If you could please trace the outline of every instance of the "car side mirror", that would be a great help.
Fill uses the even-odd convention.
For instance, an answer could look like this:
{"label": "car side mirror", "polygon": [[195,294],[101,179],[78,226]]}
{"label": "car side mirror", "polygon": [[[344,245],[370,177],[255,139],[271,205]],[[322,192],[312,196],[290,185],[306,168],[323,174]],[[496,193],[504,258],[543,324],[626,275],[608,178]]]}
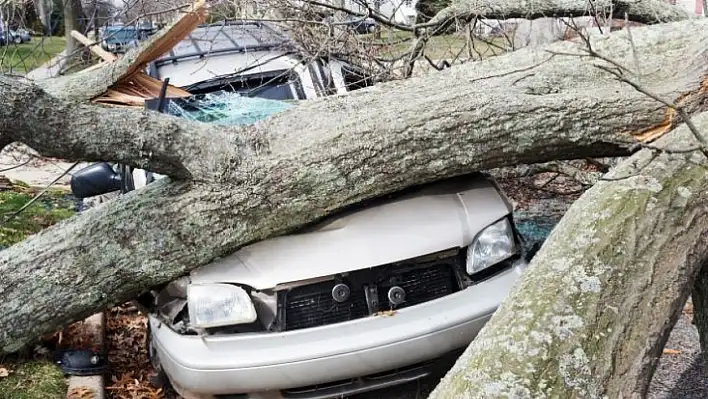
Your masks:
{"label": "car side mirror", "polygon": [[121,186],[121,179],[120,174],[113,169],[108,163],[103,162],[94,164],[80,170],[72,176],[70,184],[73,195],[78,198],[86,198],[109,193],[120,190]]}

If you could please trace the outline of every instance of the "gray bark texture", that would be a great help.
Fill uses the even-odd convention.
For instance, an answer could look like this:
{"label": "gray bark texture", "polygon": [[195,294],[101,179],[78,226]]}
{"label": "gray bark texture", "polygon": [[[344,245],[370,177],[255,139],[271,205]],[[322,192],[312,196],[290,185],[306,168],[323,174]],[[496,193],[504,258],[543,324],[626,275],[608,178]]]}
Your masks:
{"label": "gray bark texture", "polygon": [[63,5],[64,23],[66,44],[65,51],[67,56],[71,56],[79,49],[79,44],[70,34],[72,30],[75,30],[84,33],[85,31],[83,9],[81,2],[81,0],[63,0]]}
{"label": "gray bark texture", "polygon": [[[695,278],[708,257],[708,161],[699,151],[685,152],[698,144],[687,128],[683,126],[657,142],[657,146],[680,152],[676,153],[642,150],[613,170],[575,202],[549,237],[514,290],[432,394],[431,398],[641,398],[645,397],[663,347],[686,301]],[[708,131],[708,112],[692,119],[702,131]],[[703,292],[697,299],[706,300]]]}
{"label": "gray bark texture", "polygon": [[531,19],[547,17],[575,17],[611,13],[610,15],[624,20],[626,16],[630,20],[647,24],[678,21],[691,18],[692,14],[683,8],[672,5],[662,0],[596,0],[592,1],[584,0],[528,0],[524,1],[510,0],[493,1],[483,0],[452,0],[450,6],[442,10],[425,25],[441,23],[452,18],[467,19],[475,17],[500,19],[505,18],[520,18]]}
{"label": "gray bark texture", "polygon": [[[42,82],[40,87],[6,77],[0,78],[0,142],[26,142],[42,154],[72,159],[116,161],[172,175],[173,181],[161,181],[54,226],[0,253],[0,352],[15,352],[38,336],[111,305],[133,298],[146,288],[163,283],[252,242],[295,229],[355,203],[414,185],[480,170],[518,164],[586,157],[624,155],[635,134],[667,123],[665,107],[631,89],[597,66],[605,62],[584,57],[579,44],[567,42],[540,49],[525,49],[512,54],[454,68],[432,75],[386,84],[346,95],[305,103],[279,115],[247,127],[219,127],[193,123],[150,112],[74,104],[89,90],[64,92],[58,87],[78,87],[69,79]],[[635,51],[645,85],[666,98],[690,105],[703,99],[701,81],[708,71],[705,55],[708,42],[708,23],[696,20],[633,30],[631,43],[623,32],[593,42],[596,52],[624,61]]]}

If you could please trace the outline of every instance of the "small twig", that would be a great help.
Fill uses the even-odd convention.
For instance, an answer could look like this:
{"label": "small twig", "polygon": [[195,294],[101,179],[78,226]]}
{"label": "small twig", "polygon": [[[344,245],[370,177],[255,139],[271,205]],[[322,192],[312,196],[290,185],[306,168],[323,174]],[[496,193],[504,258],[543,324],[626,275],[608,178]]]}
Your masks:
{"label": "small twig", "polygon": [[508,76],[516,73],[528,71],[534,69],[551,60],[555,56],[553,53],[550,57],[544,60],[530,66],[502,73],[489,75],[478,78],[470,81],[470,83],[483,80],[495,78]]}
{"label": "small twig", "polygon": [[19,209],[8,216],[0,223],[0,227],[2,227],[21,213],[29,207],[41,197],[48,192],[48,190],[62,178],[65,176],[81,162],[76,162],[55,179],[40,192]]}
{"label": "small twig", "polygon": [[3,169],[0,169],[0,173],[1,173],[15,169],[23,166],[28,164],[28,163],[32,161],[32,158],[31,158],[26,161],[20,164]]}

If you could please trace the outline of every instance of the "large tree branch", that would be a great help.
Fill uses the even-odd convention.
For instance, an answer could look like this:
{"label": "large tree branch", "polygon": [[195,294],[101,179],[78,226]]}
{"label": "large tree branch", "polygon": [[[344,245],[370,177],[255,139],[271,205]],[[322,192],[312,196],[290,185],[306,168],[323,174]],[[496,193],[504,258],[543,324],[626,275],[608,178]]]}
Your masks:
{"label": "large tree branch", "polygon": [[[554,397],[623,398],[644,397],[664,345],[690,292],[695,277],[708,257],[708,178],[706,158],[697,150],[687,153],[672,153],[642,150],[619,166],[576,201],[549,237],[520,282],[430,398],[493,398],[512,397],[527,398]],[[697,148],[695,139],[686,127],[682,127],[657,143],[673,150]],[[703,131],[708,129],[708,112],[694,119]]]}
{"label": "large tree branch", "polygon": [[602,13],[609,13],[618,18],[649,24],[678,21],[688,19],[693,16],[685,9],[661,0],[569,0],[560,2],[556,0],[537,0],[523,1],[507,0],[491,2],[487,0],[453,0],[450,6],[440,11],[427,25],[441,23],[452,18],[467,19],[474,17],[494,19],[520,18],[531,19],[546,17],[577,17],[590,15],[592,10]]}
{"label": "large tree branch", "polygon": [[[203,182],[159,182],[47,230],[0,253],[0,297],[8,299],[0,304],[0,351],[15,351],[34,337],[114,303],[131,298],[146,287],[162,283],[251,242],[295,229],[351,204],[410,186],[456,175],[513,164],[625,153],[632,134],[665,122],[665,107],[643,96],[594,66],[597,61],[589,58],[556,56],[546,62],[550,54],[542,49],[528,49],[480,63],[453,68],[434,75],[387,84],[349,95],[306,103],[270,119],[238,130],[239,140],[228,136],[233,129],[183,124],[164,116],[156,119],[185,129],[176,139],[192,144],[189,134],[204,135],[209,127],[220,141],[191,149],[206,157],[212,145],[218,146],[211,158],[203,161],[213,179]],[[642,80],[654,91],[674,101],[689,91],[700,91],[702,79],[708,71],[708,64],[703,61],[708,41],[708,20],[690,22],[635,30],[635,45],[646,72]],[[86,117],[95,122],[61,139],[70,148],[82,148],[90,137],[114,144],[104,133],[136,138],[132,125],[126,132]],[[34,143],[51,142],[53,134],[62,134],[57,116],[50,107],[26,116],[46,118],[31,137]],[[615,58],[627,58],[632,48],[620,33],[594,44],[597,50]],[[30,120],[21,123],[0,119],[0,136],[35,126]],[[115,155],[105,150],[112,161],[140,163],[126,152]],[[556,52],[573,52],[578,44],[560,43],[549,47]],[[124,110],[120,114],[128,118],[147,117],[140,111]],[[179,148],[176,162],[189,166],[187,154]],[[0,96],[6,99],[10,92],[0,86]],[[150,160],[170,156],[163,151]],[[98,116],[106,111],[93,108]],[[223,145],[233,139],[236,146]]]}
{"label": "large tree branch", "polygon": [[216,127],[171,117],[154,112],[78,104],[54,97],[36,86],[0,75],[0,94],[4,100],[0,112],[0,137],[6,140],[23,142],[45,156],[74,160],[88,160],[93,161],[112,160],[179,178],[194,178],[198,180],[213,180],[217,170],[224,169],[224,164],[237,165],[242,157],[252,154],[252,148],[241,133],[245,129],[237,127]]}

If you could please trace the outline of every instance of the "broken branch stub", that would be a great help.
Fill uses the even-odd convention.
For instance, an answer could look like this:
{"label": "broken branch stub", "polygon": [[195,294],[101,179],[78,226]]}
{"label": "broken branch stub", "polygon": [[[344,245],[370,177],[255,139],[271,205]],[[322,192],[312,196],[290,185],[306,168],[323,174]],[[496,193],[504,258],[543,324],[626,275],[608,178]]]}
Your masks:
{"label": "broken branch stub", "polygon": [[[100,68],[94,69],[81,74],[72,74],[56,78],[40,80],[35,83],[53,97],[73,102],[85,102],[91,100],[100,103],[123,105],[133,105],[142,104],[145,98],[157,96],[152,84],[144,84],[148,82],[153,83],[157,80],[147,75],[143,72],[148,63],[166,53],[204,21],[208,5],[204,0],[198,0],[190,7],[172,24],[164,28],[137,47],[111,62],[107,62]],[[167,92],[168,96],[181,97],[189,95],[186,91],[170,85]],[[139,96],[135,95],[128,87],[139,89],[145,93]]]}

